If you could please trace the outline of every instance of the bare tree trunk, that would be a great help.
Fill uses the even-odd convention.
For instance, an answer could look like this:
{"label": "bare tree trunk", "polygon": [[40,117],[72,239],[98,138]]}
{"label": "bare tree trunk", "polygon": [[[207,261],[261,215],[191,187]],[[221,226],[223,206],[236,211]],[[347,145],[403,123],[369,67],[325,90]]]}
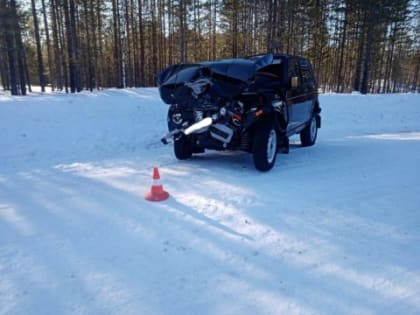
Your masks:
{"label": "bare tree trunk", "polygon": [[232,6],[232,11],[233,19],[231,27],[231,42],[232,44],[231,49],[232,47],[231,56],[235,59],[238,55],[238,0],[231,0],[233,1]]}
{"label": "bare tree trunk", "polygon": [[367,94],[369,86],[368,87],[370,73],[371,69],[372,46],[373,34],[373,25],[374,24],[370,23],[368,24],[367,33],[366,48],[365,52],[363,70],[363,76],[361,84],[360,92],[363,94]]}
{"label": "bare tree trunk", "polygon": [[2,20],[5,44],[7,53],[8,65],[10,84],[11,95],[19,95],[17,83],[16,63],[15,59],[14,48],[15,46],[14,41],[12,20],[13,16],[13,12],[14,8],[11,6],[9,7],[6,0],[1,0],[0,4],[0,8],[2,12],[8,12],[7,17],[5,13]]}
{"label": "bare tree trunk", "polygon": [[104,67],[105,59],[103,51],[104,51],[103,46],[102,33],[103,35],[102,25],[103,25],[102,21],[101,12],[101,2],[98,0],[96,0],[96,8],[97,34],[97,38],[96,43],[97,41],[98,56],[99,62],[96,63],[97,74],[96,77],[96,86],[98,89],[104,85]]}
{"label": "bare tree trunk", "polygon": [[213,2],[210,0],[208,6],[208,44],[207,49],[208,47],[207,56],[209,57],[207,57],[210,61],[212,58],[212,47],[213,41],[212,43],[213,36],[213,32],[212,34],[213,28],[213,20],[212,16],[213,8]]}
{"label": "bare tree trunk", "polygon": [[145,86],[145,41],[144,34],[143,13],[143,2],[142,0],[138,0],[138,7],[139,13],[138,11],[139,18],[139,22],[140,50],[140,86]]}
{"label": "bare tree trunk", "polygon": [[7,71],[7,65],[5,61],[5,59],[4,61],[1,55],[0,60],[0,75],[2,83],[3,89],[5,91],[9,90],[10,88],[10,86],[9,79]]}
{"label": "bare tree trunk", "polygon": [[360,91],[361,85],[361,80],[363,60],[364,45],[365,43],[364,33],[365,27],[363,26],[361,31],[359,34],[358,39],[359,43],[358,48],[357,58],[355,70],[355,74],[353,88],[354,91]]}
{"label": "bare tree trunk", "polygon": [[340,45],[340,52],[339,65],[337,75],[337,81],[336,92],[338,93],[343,90],[342,89],[343,79],[342,73],[343,69],[344,58],[344,54],[346,39],[348,20],[348,4],[346,3],[343,25],[342,35]]}
{"label": "bare tree trunk", "polygon": [[98,84],[99,80],[99,70],[98,68],[100,63],[98,50],[97,35],[97,24],[96,20],[95,15],[94,1],[90,0],[92,1],[89,1],[89,12],[90,10],[89,19],[89,23],[91,27],[92,31],[92,36],[93,54],[92,59],[93,57],[92,64],[93,62],[92,69],[92,74],[93,78],[91,79],[92,87],[97,89],[99,88]]}
{"label": "bare tree trunk", "polygon": [[39,82],[41,87],[41,91],[45,93],[45,87],[44,70],[42,53],[41,48],[40,37],[39,33],[38,20],[36,11],[35,0],[31,0],[32,10],[33,19],[35,36],[37,50],[38,66],[38,72]]}
{"label": "bare tree trunk", "polygon": [[157,73],[158,61],[157,40],[157,32],[156,27],[157,29],[156,16],[156,0],[152,0],[151,3],[151,8],[152,28],[152,39],[152,73],[152,78]]}
{"label": "bare tree trunk", "polygon": [[158,44],[158,55],[157,66],[158,70],[162,69],[164,64],[165,64],[165,54],[166,50],[165,39],[165,24],[164,17],[165,17],[163,4],[163,0],[158,0],[157,5],[157,13],[158,13],[157,17],[158,39],[157,38]]}
{"label": "bare tree trunk", "polygon": [[130,16],[130,22],[132,29],[132,39],[130,44],[130,48],[132,52],[132,82],[135,87],[139,86],[139,63],[138,58],[139,60],[138,53],[138,37],[137,22],[135,18],[135,7],[134,0],[130,0],[130,7],[131,9],[129,14]]}
{"label": "bare tree trunk", "polygon": [[122,67],[121,44],[120,39],[121,35],[120,28],[119,5],[118,0],[112,0],[113,22],[114,45],[114,61],[115,63],[114,72],[116,83],[117,88],[123,88]]}
{"label": "bare tree trunk", "polygon": [[273,1],[270,0],[269,3],[268,12],[268,16],[267,37],[267,41],[266,48],[268,52],[273,52],[273,43],[275,24],[276,9],[277,5],[277,0],[273,0]]}
{"label": "bare tree trunk", "polygon": [[86,40],[87,58],[88,76],[86,84],[87,84],[87,88],[91,91],[93,91],[94,83],[93,85],[94,75],[94,71],[92,65],[92,60],[91,45],[90,26],[89,19],[89,15],[87,3],[87,0],[83,0],[83,6],[85,19],[86,35]]}
{"label": "bare tree trunk", "polygon": [[[26,80],[26,84],[30,93],[32,92],[31,83],[30,79],[28,66],[27,59],[25,51],[22,46],[22,58],[23,62],[24,74],[22,74],[22,78],[24,76]],[[24,96],[26,93],[26,91],[25,91],[21,93],[23,93]]]}
{"label": "bare tree trunk", "polygon": [[18,71],[18,75],[20,91],[21,95],[26,95],[26,72],[25,72],[27,65],[25,61],[25,53],[21,33],[21,29],[19,23],[19,18],[17,12],[17,8],[15,0],[10,0],[10,6],[12,10],[11,14],[12,20],[13,38],[17,54],[16,55],[17,59]]}
{"label": "bare tree trunk", "polygon": [[186,33],[187,29],[186,12],[186,6],[185,1],[187,0],[180,0],[179,10],[178,15],[179,15],[180,27],[180,62],[182,63],[186,62],[187,57],[186,46]]}
{"label": "bare tree trunk", "polygon": [[75,6],[74,0],[64,0],[64,9],[66,29],[67,39],[67,46],[69,62],[70,84],[70,90],[72,93],[81,91],[80,82],[78,64],[77,41],[75,21]]}
{"label": "bare tree trunk", "polygon": [[59,36],[59,42],[61,49],[60,55],[61,61],[61,67],[64,80],[64,86],[66,93],[68,93],[69,83],[69,71],[70,57],[67,52],[67,54],[65,54],[66,50],[68,53],[68,43],[66,40],[65,22],[62,20],[66,20],[65,16],[66,16],[64,12],[65,10],[61,10],[59,6],[57,6],[57,20]]}
{"label": "bare tree trunk", "polygon": [[52,26],[53,44],[54,66],[55,71],[54,72],[54,86],[60,90],[64,89],[63,88],[63,81],[62,60],[62,56],[60,53],[60,39],[59,41],[60,34],[58,29],[57,16],[58,15],[57,8],[55,0],[51,0],[51,14]]}
{"label": "bare tree trunk", "polygon": [[[49,32],[49,28],[45,3],[45,0],[41,0],[42,4],[43,17],[45,36],[46,36],[47,54],[48,61],[49,79],[50,84],[52,82],[51,78],[55,77],[55,71],[52,60],[51,49],[50,37]],[[52,86],[52,87],[54,91],[54,86]]]}
{"label": "bare tree trunk", "polygon": [[393,23],[391,30],[390,41],[390,46],[388,49],[388,53],[386,63],[385,77],[385,81],[383,91],[384,93],[388,93],[391,91],[390,87],[392,71],[392,65],[394,62],[394,55],[395,47],[397,32],[397,27],[396,23]]}
{"label": "bare tree trunk", "polygon": [[211,59],[213,59],[213,60],[217,58],[217,39],[216,35],[217,23],[217,12],[218,0],[214,0],[213,5],[212,24],[212,28],[211,35],[212,33],[211,44],[211,52],[212,56]]}
{"label": "bare tree trunk", "polygon": [[411,84],[412,86],[411,91],[414,92],[420,92],[420,79],[420,52],[418,52],[417,55],[417,60],[414,73],[413,79]]}
{"label": "bare tree trunk", "polygon": [[169,0],[167,0],[166,3],[167,7],[168,25],[168,40],[167,47],[168,47],[167,62],[170,64],[174,63],[173,62],[173,58],[174,52],[173,54],[174,46],[174,16],[173,1]]}

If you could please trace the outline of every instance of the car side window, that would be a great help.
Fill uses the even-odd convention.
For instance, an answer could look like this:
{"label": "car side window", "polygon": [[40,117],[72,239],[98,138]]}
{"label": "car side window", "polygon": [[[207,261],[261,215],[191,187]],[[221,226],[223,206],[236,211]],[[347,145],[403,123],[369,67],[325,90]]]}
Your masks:
{"label": "car side window", "polygon": [[300,63],[302,80],[303,84],[311,83],[314,84],[315,82],[315,80],[309,64],[307,60],[301,60]]}
{"label": "car side window", "polygon": [[299,65],[297,59],[296,59],[292,58],[294,59],[289,59],[288,64],[288,78],[289,86],[290,86],[292,90],[294,90],[300,86],[302,84],[300,76]]}
{"label": "car side window", "polygon": [[288,75],[289,79],[293,77],[299,77],[299,69],[297,61],[293,59],[291,59],[289,60]]}
{"label": "car side window", "polygon": [[301,70],[302,78],[303,83],[312,83],[314,81],[313,78],[312,74],[309,69],[302,68]]}

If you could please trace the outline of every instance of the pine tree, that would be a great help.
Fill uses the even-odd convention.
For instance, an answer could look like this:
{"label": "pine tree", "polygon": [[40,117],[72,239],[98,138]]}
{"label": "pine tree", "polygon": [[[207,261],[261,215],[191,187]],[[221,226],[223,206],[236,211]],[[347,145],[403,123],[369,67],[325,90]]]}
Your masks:
{"label": "pine tree", "polygon": [[36,8],[35,4],[35,0],[31,0],[32,14],[34,26],[35,40],[37,49],[38,69],[39,84],[40,84],[42,93],[43,92],[45,92],[45,84],[44,73],[43,58],[41,48],[40,36],[39,31],[38,21]]}

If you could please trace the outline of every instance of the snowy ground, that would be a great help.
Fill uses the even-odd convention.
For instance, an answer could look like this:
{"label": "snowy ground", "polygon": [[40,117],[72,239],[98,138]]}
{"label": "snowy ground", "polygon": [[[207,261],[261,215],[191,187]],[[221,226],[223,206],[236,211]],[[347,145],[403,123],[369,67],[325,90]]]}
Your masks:
{"label": "snowy ground", "polygon": [[[177,161],[172,154],[172,147],[160,145],[159,139],[166,131],[166,106],[160,102],[155,89],[134,89],[130,90],[111,90],[75,95],[53,94],[11,98],[0,94],[0,314],[328,314],[420,314],[420,95],[324,95],[320,97],[324,124],[315,147],[300,148],[296,139],[289,155],[279,155],[274,169],[267,173],[256,172],[249,154],[210,152],[188,161]],[[150,186],[153,165],[159,165],[164,187],[172,196],[166,202],[150,203],[142,198]]]}

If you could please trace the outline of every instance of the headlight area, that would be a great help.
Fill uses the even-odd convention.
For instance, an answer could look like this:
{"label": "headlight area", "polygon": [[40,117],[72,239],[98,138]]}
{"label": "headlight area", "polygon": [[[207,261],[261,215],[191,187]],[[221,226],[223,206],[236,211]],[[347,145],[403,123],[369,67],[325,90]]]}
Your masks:
{"label": "headlight area", "polygon": [[175,129],[183,129],[187,127],[191,124],[195,122],[194,117],[195,119],[193,112],[191,111],[183,111],[177,108],[171,106],[168,111],[167,121],[168,125],[168,129],[171,131]]}

